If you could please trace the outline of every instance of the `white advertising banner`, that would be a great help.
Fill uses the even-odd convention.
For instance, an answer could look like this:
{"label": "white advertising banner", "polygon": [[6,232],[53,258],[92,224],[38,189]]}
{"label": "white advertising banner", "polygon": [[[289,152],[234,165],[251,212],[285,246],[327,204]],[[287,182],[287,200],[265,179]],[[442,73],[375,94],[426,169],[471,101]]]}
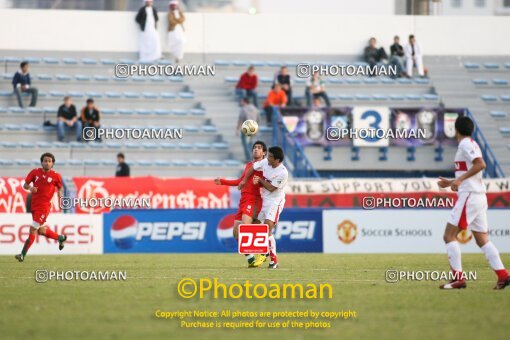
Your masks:
{"label": "white advertising banner", "polygon": [[[351,209],[323,210],[323,248],[325,253],[445,253],[445,248],[443,238],[444,229],[450,213],[449,209],[426,210],[422,209],[387,209],[373,210]],[[500,252],[510,253],[510,209],[489,209],[488,213],[489,227],[489,236]],[[463,253],[481,253],[470,230],[460,232],[458,238]]]}
{"label": "white advertising banner", "polygon": [[[68,238],[62,251],[58,250],[58,243],[56,240],[48,239],[44,236],[38,235],[27,255],[45,254],[43,255],[54,254],[64,255],[69,254],[103,254],[103,215],[51,213],[45,225],[59,234],[65,234]],[[30,227],[32,223],[32,218],[31,214],[12,214],[0,213],[0,255],[12,255],[20,253],[29,234]]]}

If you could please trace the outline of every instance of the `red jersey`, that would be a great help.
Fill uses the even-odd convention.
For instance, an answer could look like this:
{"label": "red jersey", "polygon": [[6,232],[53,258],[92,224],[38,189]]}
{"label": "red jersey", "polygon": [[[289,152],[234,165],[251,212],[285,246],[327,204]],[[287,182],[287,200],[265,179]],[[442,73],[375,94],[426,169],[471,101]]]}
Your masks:
{"label": "red jersey", "polygon": [[[259,184],[255,185],[253,182],[253,176],[263,177],[262,171],[254,171],[251,177],[247,181],[244,187],[242,188],[241,193],[242,194],[250,195],[260,197],[260,193],[261,185]],[[252,168],[253,162],[249,161],[246,165],[243,173],[239,179],[233,180],[220,179],[221,184],[226,185],[233,186],[237,186],[244,178],[246,173],[251,166]]]}
{"label": "red jersey", "polygon": [[55,192],[55,188],[59,189],[63,187],[62,176],[53,170],[46,172],[42,168],[38,168],[33,170],[26,176],[25,182],[29,184],[33,182],[33,186],[37,188],[37,192],[32,193],[32,210],[45,209],[49,209],[51,205],[50,203],[53,196]]}

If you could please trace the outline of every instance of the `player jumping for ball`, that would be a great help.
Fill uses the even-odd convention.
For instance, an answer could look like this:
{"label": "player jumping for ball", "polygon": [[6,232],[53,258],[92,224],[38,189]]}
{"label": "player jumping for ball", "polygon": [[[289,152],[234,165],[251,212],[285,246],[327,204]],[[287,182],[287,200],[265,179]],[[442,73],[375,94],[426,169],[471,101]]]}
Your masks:
{"label": "player jumping for ball", "polygon": [[[233,231],[234,238],[238,241],[239,225],[242,224],[252,224],[257,215],[260,211],[262,204],[262,200],[260,192],[261,185],[253,183],[253,176],[262,176],[262,171],[257,171],[252,173],[247,182],[248,183],[241,191],[241,197],[237,213],[236,213]],[[261,141],[257,141],[253,144],[252,151],[253,160],[248,162],[241,177],[235,180],[230,180],[219,178],[215,178],[215,183],[219,185],[238,186],[245,176],[248,169],[252,167],[253,163],[264,159],[267,152],[267,147],[265,143]],[[247,255],[248,267],[255,267],[255,258],[253,254]]]}
{"label": "player jumping for ball", "polygon": [[60,174],[52,170],[55,162],[55,157],[50,153],[44,153],[40,159],[42,167],[33,170],[27,175],[23,188],[32,193],[32,217],[33,221],[28,239],[26,240],[23,248],[21,254],[14,256],[18,261],[23,262],[28,251],[35,239],[37,234],[59,241],[59,250],[64,249],[64,243],[68,238],[64,235],[59,235],[48,227],[43,226],[47,218],[51,208],[51,200],[57,187],[59,202],[63,194],[63,182]]}
{"label": "player jumping for ball", "polygon": [[[284,155],[282,148],[274,146],[268,149],[268,157],[254,163],[246,173],[246,175],[239,185],[240,190],[244,187],[254,171],[262,171],[263,177],[257,175],[253,176],[253,183],[259,183],[262,187],[262,208],[258,216],[258,219],[269,226],[269,251],[270,261],[269,268],[274,269],[278,268],[278,262],[276,254],[276,242],[273,234],[273,230],[277,224],[285,203],[285,194],[284,189],[288,179],[288,172],[285,166],[283,165]],[[254,263],[255,266],[260,266],[266,259],[268,255],[260,255]]]}
{"label": "player jumping for ball", "polygon": [[454,279],[448,283],[441,285],[440,289],[458,289],[466,287],[465,280],[462,276],[461,253],[456,234],[470,226],[477,244],[484,253],[491,267],[497,274],[498,280],[494,289],[503,289],[510,284],[510,279],[501,259],[498,251],[488,238],[487,206],[488,207],[485,187],[482,181],[482,172],[486,165],[484,161],[478,144],[471,138],[474,128],[474,123],[469,117],[461,116],[455,121],[456,138],[459,143],[457,152],[455,156],[455,180],[450,180],[440,177],[438,183],[441,188],[449,187],[458,194],[458,199],[452,211],[445,230],[444,239],[451,269],[454,275]]}

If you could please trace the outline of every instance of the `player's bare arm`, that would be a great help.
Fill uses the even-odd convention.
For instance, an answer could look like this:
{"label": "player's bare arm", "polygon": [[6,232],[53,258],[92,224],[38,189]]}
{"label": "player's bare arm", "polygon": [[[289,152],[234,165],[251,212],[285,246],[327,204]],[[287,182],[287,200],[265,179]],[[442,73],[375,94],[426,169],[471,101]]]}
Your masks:
{"label": "player's bare arm", "polygon": [[274,186],[269,182],[258,176],[254,176],[253,179],[254,184],[259,184],[269,191],[272,192],[278,188]]}
{"label": "player's bare arm", "polygon": [[249,168],[246,172],[244,177],[239,184],[238,187],[239,190],[242,190],[246,183],[248,178],[250,178],[255,170],[253,169],[253,165],[249,167]]}
{"label": "player's bare arm", "polygon": [[32,193],[36,193],[37,192],[37,188],[34,186],[30,186],[30,184],[28,183],[24,183],[23,188],[28,191]]}
{"label": "player's bare arm", "polygon": [[484,158],[477,158],[473,160],[473,164],[471,168],[465,173],[457,179],[453,180],[450,186],[453,192],[454,191],[458,191],[458,189],[461,183],[465,180],[475,175],[486,168],[486,164],[483,159]]}

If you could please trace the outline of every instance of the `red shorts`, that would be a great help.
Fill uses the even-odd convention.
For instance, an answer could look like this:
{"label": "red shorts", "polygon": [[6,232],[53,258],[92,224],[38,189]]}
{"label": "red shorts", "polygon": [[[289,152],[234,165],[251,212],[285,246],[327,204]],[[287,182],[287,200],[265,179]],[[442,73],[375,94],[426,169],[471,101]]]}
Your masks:
{"label": "red shorts", "polygon": [[45,223],[48,216],[50,212],[51,208],[33,208],[32,211],[32,218],[34,222],[39,223],[40,227],[41,226]]}
{"label": "red shorts", "polygon": [[243,215],[247,215],[252,217],[252,218],[256,219],[261,209],[262,204],[262,200],[260,196],[246,195],[241,195],[241,199],[240,201],[238,210],[235,217],[235,220],[241,221]]}

